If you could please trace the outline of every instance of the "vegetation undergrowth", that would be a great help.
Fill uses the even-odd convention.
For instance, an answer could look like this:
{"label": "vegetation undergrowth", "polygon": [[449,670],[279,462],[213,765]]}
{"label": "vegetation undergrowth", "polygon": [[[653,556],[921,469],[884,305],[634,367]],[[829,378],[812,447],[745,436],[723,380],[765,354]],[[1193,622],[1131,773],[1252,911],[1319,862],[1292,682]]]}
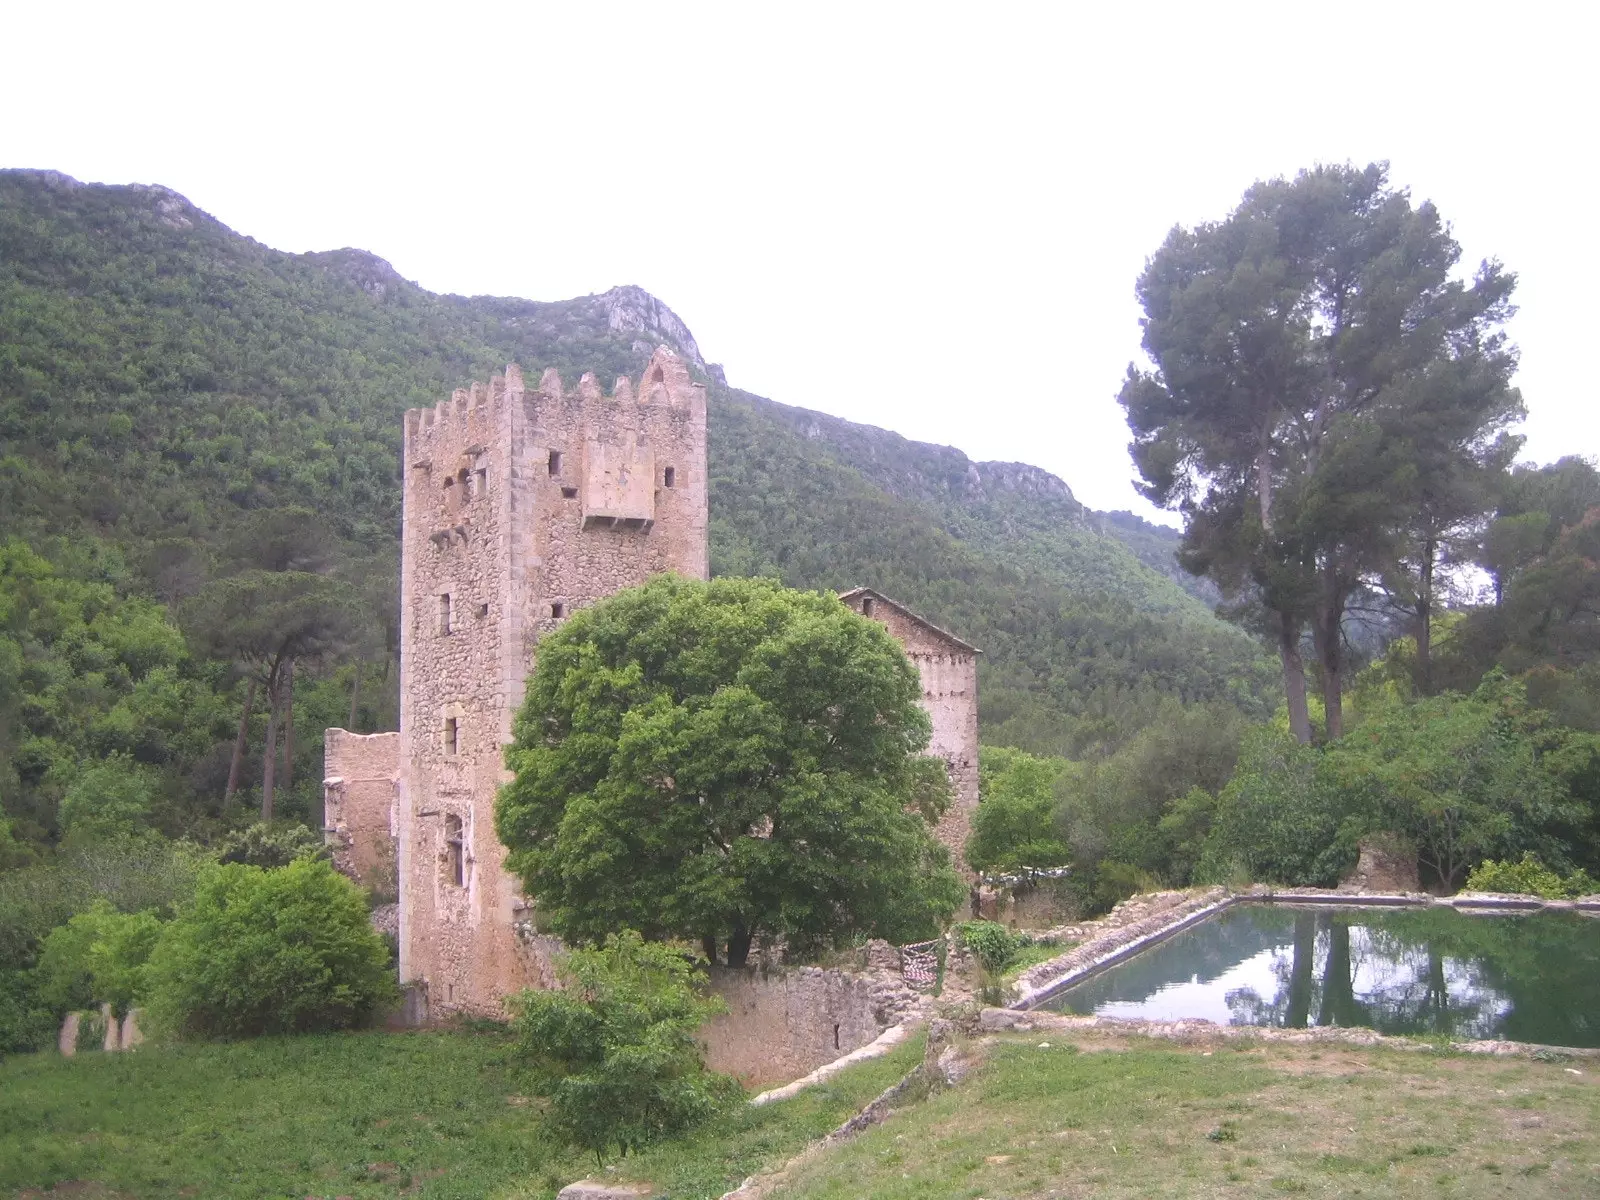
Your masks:
{"label": "vegetation undergrowth", "polygon": [[1590,1070],[1570,1075],[1564,1065],[1338,1047],[1225,1046],[1180,1049],[1139,1041],[1073,1043],[1049,1033],[995,1040],[985,1065],[968,1082],[898,1114],[845,1146],[797,1166],[783,1200],[873,1196],[877,1200],[1079,1195],[1184,1197],[1309,1195],[1552,1196],[1591,1194],[1600,1184],[1600,1091]]}
{"label": "vegetation undergrowth", "polygon": [[[338,1197],[393,1197],[549,1200],[563,1184],[594,1172],[594,1158],[555,1139],[509,1033],[320,1034],[174,1047],[118,1055],[18,1056],[0,1064],[0,1193],[91,1180],[121,1196]],[[674,1198],[717,1197],[754,1172],[782,1162],[839,1124],[910,1069],[923,1053],[919,1038],[886,1056],[857,1066],[788,1101],[755,1109],[742,1105],[682,1138],[658,1143],[621,1163],[621,1177],[650,1180]]]}

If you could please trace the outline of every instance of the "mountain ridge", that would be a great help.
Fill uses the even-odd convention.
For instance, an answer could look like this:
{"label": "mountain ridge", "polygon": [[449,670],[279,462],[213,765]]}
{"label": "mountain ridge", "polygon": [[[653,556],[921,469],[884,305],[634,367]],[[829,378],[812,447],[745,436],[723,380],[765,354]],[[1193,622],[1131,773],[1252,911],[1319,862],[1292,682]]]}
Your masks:
{"label": "mountain ridge", "polygon": [[[86,538],[119,548],[139,577],[156,543],[190,548],[204,571],[227,570],[223,548],[256,510],[308,504],[324,517],[343,549],[339,563],[392,558],[398,528],[400,415],[515,360],[527,370],[636,376],[657,343],[673,345],[707,381],[711,408],[712,567],[721,573],[769,573],[800,587],[876,586],[982,646],[985,735],[1072,754],[1114,746],[1171,702],[1260,706],[1259,647],[1178,582],[1164,535],[1082,507],[1064,480],[1028,464],[974,462],[961,452],[729,388],[675,311],[633,284],[565,301],[436,295],[405,279],[381,256],[352,248],[291,255],[242,236],[164,187],[79,184],[36,172],[0,172],[0,499],[10,531],[44,547]],[[1115,532],[1144,538],[1143,560]]]}

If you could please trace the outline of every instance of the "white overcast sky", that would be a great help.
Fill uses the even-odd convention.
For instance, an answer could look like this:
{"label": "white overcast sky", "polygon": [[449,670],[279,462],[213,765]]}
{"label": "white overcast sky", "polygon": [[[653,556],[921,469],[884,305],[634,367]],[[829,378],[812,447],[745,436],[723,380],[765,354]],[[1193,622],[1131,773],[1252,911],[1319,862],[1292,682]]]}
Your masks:
{"label": "white overcast sky", "polygon": [[1026,461],[1054,470],[1091,506],[1152,512],[1131,490],[1126,428],[1113,396],[1140,340],[1133,280],[1170,227],[1224,216],[1252,181],[1323,161],[1391,161],[1393,180],[1440,206],[1472,264],[1494,255],[1516,271],[1529,459],[1600,453],[1600,416],[1591,379],[1597,93],[1594,4],[826,4],[345,4],[7,3],[0,5],[0,166],[51,167],[89,181],[167,184],[236,230],[285,251],[361,246],[432,290],[558,299],[637,282],[673,306],[736,386],[989,458]]}

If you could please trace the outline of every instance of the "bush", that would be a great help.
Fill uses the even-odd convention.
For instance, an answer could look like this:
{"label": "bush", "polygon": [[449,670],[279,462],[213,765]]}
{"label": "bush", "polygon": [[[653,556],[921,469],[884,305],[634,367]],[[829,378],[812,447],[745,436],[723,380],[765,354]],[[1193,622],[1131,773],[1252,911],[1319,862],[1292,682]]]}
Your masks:
{"label": "bush", "polygon": [[166,916],[193,895],[199,878],[212,862],[207,854],[194,845],[148,838],[89,846],[19,869],[0,873],[0,968],[32,967],[40,943],[49,932],[103,899],[123,913],[153,909]]}
{"label": "bush", "polygon": [[972,816],[972,831],[965,848],[968,863],[979,872],[1025,874],[1030,870],[1063,866],[1072,860],[1071,847],[1061,838],[1055,817],[1055,782],[1073,765],[1064,759],[1039,757],[1008,748],[983,747],[980,752],[980,804]]}
{"label": "bush", "polygon": [[108,901],[101,900],[50,933],[43,941],[37,970],[39,999],[58,1017],[71,1010],[109,1003],[120,1016],[144,1000],[147,961],[162,933],[162,923],[152,911],[135,914],[119,913]]}
{"label": "bush", "polygon": [[1017,937],[1006,927],[996,922],[985,920],[973,920],[958,926],[957,930],[963,945],[972,952],[986,971],[994,975],[1002,972],[1014,956],[1020,944]]}
{"label": "bush", "polygon": [[135,837],[149,831],[149,820],[156,789],[149,769],[125,754],[117,753],[84,769],[67,789],[60,804],[59,817],[63,832],[63,844],[69,847],[85,846]]}
{"label": "bush", "polygon": [[237,863],[267,869],[283,867],[303,857],[330,859],[331,854],[324,839],[302,824],[258,822],[243,830],[229,834],[219,846],[218,857],[221,863]]}
{"label": "bush", "polygon": [[1216,799],[1215,817],[1194,873],[1195,882],[1225,883],[1241,874],[1251,879],[1296,885],[1331,886],[1357,861],[1359,836],[1382,825],[1370,787],[1354,770],[1337,782],[1325,767],[1322,750],[1300,745],[1284,732],[1267,728],[1255,731],[1244,741],[1235,775]]}
{"label": "bush", "polygon": [[719,999],[698,994],[693,981],[693,965],[684,951],[669,944],[647,943],[634,931],[608,937],[603,949],[570,951],[557,962],[567,990],[524,991],[512,999],[520,1049],[537,1071],[543,1093],[551,1098],[549,1127],[565,1141],[594,1153],[600,1163],[613,1146],[623,1154],[663,1137],[679,1133],[712,1116],[741,1093],[736,1081],[705,1070],[694,1035],[702,1022],[723,1008]]}
{"label": "bush", "polygon": [[202,878],[193,900],[168,927],[149,963],[149,1005],[155,1026],[180,1036],[219,1037],[340,1029],[360,1025],[398,997],[386,947],[371,927],[362,892],[325,862],[304,857],[278,870],[265,870],[234,863],[215,867]]}
{"label": "bush", "polygon": [[47,1048],[56,1036],[57,1020],[39,996],[37,976],[32,970],[0,969],[0,1059],[9,1054],[31,1052]]}
{"label": "bush", "polygon": [[1464,889],[1470,891],[1539,896],[1548,899],[1560,899],[1587,895],[1600,890],[1595,881],[1582,870],[1564,878],[1549,868],[1531,852],[1525,852],[1520,862],[1487,860],[1469,872]]}

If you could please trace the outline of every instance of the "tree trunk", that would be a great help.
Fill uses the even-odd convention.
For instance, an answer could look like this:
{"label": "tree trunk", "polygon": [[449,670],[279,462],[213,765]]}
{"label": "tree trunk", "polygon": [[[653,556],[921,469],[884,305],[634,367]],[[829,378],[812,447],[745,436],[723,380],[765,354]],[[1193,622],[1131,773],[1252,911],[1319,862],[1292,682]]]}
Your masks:
{"label": "tree trunk", "polygon": [[1323,593],[1312,624],[1313,640],[1321,670],[1325,717],[1326,738],[1331,741],[1341,737],[1343,732],[1342,711],[1343,654],[1342,623],[1343,599],[1333,566],[1326,566],[1322,572]]}
{"label": "tree trunk", "polygon": [[292,789],[293,783],[294,755],[294,730],[293,711],[294,689],[294,662],[291,658],[285,665],[284,686],[284,717],[285,739],[284,770],[283,786],[285,790]]}
{"label": "tree trunk", "polygon": [[736,922],[729,937],[727,961],[730,968],[743,968],[746,964],[753,934],[740,922]]}
{"label": "tree trunk", "polygon": [[355,664],[354,674],[347,728],[352,732],[359,732],[357,721],[364,660],[358,658]]}
{"label": "tree trunk", "polygon": [[1324,1026],[1352,1026],[1360,1023],[1353,990],[1353,969],[1349,924],[1335,915],[1329,924],[1330,939],[1328,956],[1325,968],[1321,1009],[1318,1024]]}
{"label": "tree trunk", "polygon": [[247,688],[247,692],[236,736],[223,803],[224,809],[228,806],[237,790],[243,759],[247,744],[248,726],[259,681],[257,677],[252,674]]}
{"label": "tree trunk", "polygon": [[261,806],[261,821],[266,822],[273,820],[275,772],[277,759],[278,711],[278,672],[275,666],[268,682],[268,694],[269,714],[266,733],[266,744],[264,754],[263,783]]}
{"label": "tree trunk", "polygon": [[718,943],[715,935],[707,934],[702,937],[702,946],[709,963],[714,966],[718,963]]}
{"label": "tree trunk", "polygon": [[[1279,611],[1279,649],[1291,733],[1300,744],[1309,744],[1312,738],[1306,692],[1303,661],[1299,650],[1300,624],[1287,612]],[[1256,465],[1259,513],[1263,534],[1270,537],[1273,529],[1271,459],[1271,422],[1264,422],[1261,430]]]}
{"label": "tree trunk", "polygon": [[1314,965],[1316,914],[1309,912],[1300,912],[1295,914],[1292,961],[1288,992],[1288,1005],[1285,1024],[1291,1028],[1305,1028],[1308,1022],[1314,984]]}
{"label": "tree trunk", "polygon": [[1422,695],[1430,697],[1433,693],[1431,658],[1431,618],[1433,607],[1433,587],[1437,540],[1431,533],[1425,536],[1420,564],[1416,606],[1417,686]]}
{"label": "tree trunk", "polygon": [[1299,629],[1285,619],[1280,628],[1280,653],[1291,732],[1301,745],[1309,744],[1312,739],[1303,662],[1299,649]]}

